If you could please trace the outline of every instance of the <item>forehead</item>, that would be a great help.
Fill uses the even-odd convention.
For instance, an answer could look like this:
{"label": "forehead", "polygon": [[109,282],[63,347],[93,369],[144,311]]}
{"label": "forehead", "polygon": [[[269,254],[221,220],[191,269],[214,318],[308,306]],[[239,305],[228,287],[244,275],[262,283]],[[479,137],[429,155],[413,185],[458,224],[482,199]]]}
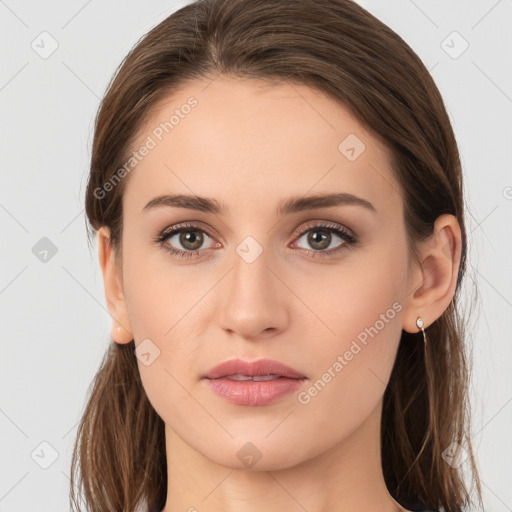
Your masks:
{"label": "forehead", "polygon": [[134,168],[130,173],[123,200],[141,211],[148,200],[157,195],[167,193],[196,194],[200,196],[216,197],[228,204],[241,199],[278,203],[284,196],[303,195],[312,192],[341,191],[363,196],[375,205],[389,194],[396,196],[398,187],[391,172],[389,152],[384,142],[365,128],[338,102],[318,91],[303,85],[287,83],[278,84],[224,77],[212,80],[191,82],[157,105],[140,130],[132,150],[138,154]]}

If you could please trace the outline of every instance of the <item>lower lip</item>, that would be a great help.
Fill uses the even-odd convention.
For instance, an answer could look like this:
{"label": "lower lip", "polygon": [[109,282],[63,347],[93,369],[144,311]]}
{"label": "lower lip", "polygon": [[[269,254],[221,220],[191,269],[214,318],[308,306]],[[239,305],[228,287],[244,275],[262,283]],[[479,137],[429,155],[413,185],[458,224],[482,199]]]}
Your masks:
{"label": "lower lip", "polygon": [[305,379],[283,378],[264,381],[236,381],[225,378],[211,379],[207,379],[207,383],[212,390],[221,397],[230,402],[238,405],[253,406],[258,406],[267,405],[276,401],[280,398],[299,389]]}

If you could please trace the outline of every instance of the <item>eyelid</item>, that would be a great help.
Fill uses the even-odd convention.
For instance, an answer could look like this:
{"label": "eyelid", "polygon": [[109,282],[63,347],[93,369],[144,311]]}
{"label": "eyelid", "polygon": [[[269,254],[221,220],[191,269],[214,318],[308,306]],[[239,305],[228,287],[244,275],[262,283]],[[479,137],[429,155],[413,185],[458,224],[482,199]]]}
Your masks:
{"label": "eyelid", "polygon": [[187,229],[192,230],[205,232],[210,238],[216,238],[217,236],[212,230],[204,225],[199,221],[188,221],[176,224],[163,229],[157,236],[157,239],[167,238],[180,232]]}
{"label": "eyelid", "polygon": [[[329,221],[314,220],[308,222],[305,226],[301,226],[293,235],[294,238],[301,236],[310,229],[322,227],[329,228],[335,228],[346,233],[356,239],[356,236],[354,232],[348,228],[340,224]],[[203,225],[201,221],[187,221],[185,222],[176,224],[160,231],[158,237],[168,237],[172,234],[175,234],[183,228],[193,229],[198,228],[208,234],[212,238],[218,237],[205,225]]]}
{"label": "eyelid", "polygon": [[313,220],[315,221],[310,221],[304,225],[293,235],[294,239],[303,235],[311,229],[315,228],[319,228],[323,227],[327,229],[335,229],[340,231],[355,239],[357,238],[354,232],[348,228],[338,223],[329,221]]}
{"label": "eyelid", "polygon": [[[327,257],[335,253],[351,248],[359,243],[357,235],[351,230],[340,224],[329,221],[313,220],[302,226],[293,236],[293,244],[310,230],[324,228],[342,239],[344,243],[334,249],[314,251],[301,248],[301,252],[304,252],[315,257]],[[217,236],[200,221],[187,221],[166,228],[158,233],[154,241],[159,244],[166,250],[174,255],[186,258],[191,257],[199,253],[206,251],[207,249],[188,250],[178,249],[165,244],[166,240],[182,231],[188,230],[193,231],[202,231],[215,241]]]}

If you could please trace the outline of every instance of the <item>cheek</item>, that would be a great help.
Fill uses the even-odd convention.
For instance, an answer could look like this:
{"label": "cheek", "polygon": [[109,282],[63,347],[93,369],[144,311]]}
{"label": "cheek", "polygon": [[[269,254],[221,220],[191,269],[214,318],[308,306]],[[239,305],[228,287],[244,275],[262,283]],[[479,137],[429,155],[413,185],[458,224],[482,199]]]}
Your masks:
{"label": "cheek", "polygon": [[310,300],[316,304],[318,315],[334,333],[327,331],[318,323],[316,328],[325,330],[326,334],[318,338],[317,345],[323,349],[312,351],[306,344],[301,350],[311,356],[311,367],[317,369],[310,386],[302,397],[298,397],[311,418],[327,409],[331,418],[332,436],[336,435],[336,429],[354,429],[369,415],[383,396],[394,362],[402,330],[401,317],[404,277],[404,269],[407,263],[405,252],[397,252],[362,258],[357,266],[350,269],[340,266],[339,272],[333,272],[326,287],[326,281],[312,286],[310,280],[302,284],[303,289],[308,289]]}
{"label": "cheek", "polygon": [[[149,364],[144,364],[144,357],[140,356],[137,362],[143,387],[152,406],[167,424],[187,425],[197,413],[196,421],[200,424],[205,419],[201,415],[201,408],[195,408],[185,388],[190,388],[188,378],[192,379],[193,372],[197,370],[197,354],[200,341],[203,337],[199,331],[199,323],[194,320],[201,314],[201,298],[208,291],[208,287],[201,281],[188,278],[186,273],[178,266],[173,267],[158,251],[143,251],[134,247],[125,251],[126,256],[123,261],[124,287],[128,312],[136,347],[146,347],[143,351],[149,353]],[[139,348],[139,355],[144,352]]]}
{"label": "cheek", "polygon": [[125,243],[126,248],[123,261],[124,288],[129,317],[136,342],[145,338],[155,339],[160,343],[175,337],[175,333],[183,328],[187,324],[186,319],[193,307],[200,299],[202,288],[201,281],[197,280],[185,266],[173,265],[163,249],[152,246],[150,242],[130,243],[128,239]]}
{"label": "cheek", "polygon": [[[187,378],[195,378],[194,371],[200,372],[197,366],[197,355],[204,337],[202,333],[208,313],[204,308],[209,307],[208,292],[215,283],[215,276],[200,276],[200,272],[193,270],[193,266],[182,266],[174,264],[168,259],[163,249],[142,249],[135,244],[131,246],[127,242],[123,266],[124,286],[127,307],[136,347],[145,342],[157,355],[149,367],[139,362],[141,377],[149,394],[151,389],[158,393],[177,384],[172,379],[171,375],[182,381],[182,374],[186,373]],[[181,393],[177,387],[175,397]]]}
{"label": "cheek", "polygon": [[[401,316],[400,312],[403,308],[404,287],[406,282],[404,273],[407,263],[405,248],[394,251],[374,251],[362,252],[341,262],[339,266],[320,277],[314,279],[309,276],[299,277],[298,289],[305,290],[303,294],[305,301],[311,305],[318,318],[315,322],[318,334],[317,341],[324,349],[315,353],[318,363],[325,365],[334,356],[349,350],[354,340],[364,349],[359,352],[357,359],[379,359],[389,354],[394,355],[401,334]],[[308,346],[304,345],[303,350],[308,351]]]}

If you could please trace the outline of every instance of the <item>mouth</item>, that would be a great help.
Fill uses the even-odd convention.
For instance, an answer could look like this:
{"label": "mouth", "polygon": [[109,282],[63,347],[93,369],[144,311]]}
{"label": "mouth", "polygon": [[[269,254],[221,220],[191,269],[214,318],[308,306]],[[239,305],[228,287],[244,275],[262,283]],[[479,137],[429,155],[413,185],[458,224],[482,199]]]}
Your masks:
{"label": "mouth", "polygon": [[262,359],[251,362],[240,359],[232,359],[219,364],[210,370],[203,378],[215,380],[221,378],[236,381],[269,381],[283,378],[292,379],[306,379],[305,375],[287,365],[278,361],[267,359]]}
{"label": "mouth", "polygon": [[[236,381],[266,381],[278,379],[287,378],[281,375],[274,374],[264,375],[255,375],[251,376],[249,375],[235,374],[233,375],[227,375],[219,378]],[[216,378],[212,380],[217,380]]]}
{"label": "mouth", "polygon": [[298,390],[308,378],[303,374],[284,364],[274,360],[264,359],[251,362],[236,359],[223,362],[210,370],[204,377],[210,390],[227,402],[241,406],[263,406],[268,405]]}

